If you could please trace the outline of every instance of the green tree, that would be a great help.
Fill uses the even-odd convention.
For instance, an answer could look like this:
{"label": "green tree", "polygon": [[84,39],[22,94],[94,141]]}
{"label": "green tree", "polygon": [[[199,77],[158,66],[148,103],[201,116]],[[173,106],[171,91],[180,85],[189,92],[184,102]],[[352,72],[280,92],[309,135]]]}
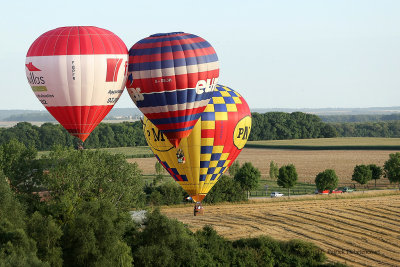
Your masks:
{"label": "green tree", "polygon": [[285,165],[280,168],[279,171],[277,183],[280,186],[288,189],[288,194],[290,198],[290,188],[295,187],[293,186],[297,183],[298,175],[295,166],[292,164],[288,164],[290,165]]}
{"label": "green tree", "polygon": [[229,175],[232,177],[234,177],[236,173],[237,173],[240,168],[240,164],[239,161],[235,160],[228,169]]}
{"label": "green tree", "polygon": [[195,236],[198,246],[209,252],[212,259],[213,266],[232,266],[232,258],[234,258],[235,253],[231,242],[221,236],[210,226],[206,225],[200,230],[195,233]]}
{"label": "green tree", "polygon": [[43,150],[49,150],[55,145],[67,146],[68,144],[68,138],[65,136],[69,135],[69,133],[59,125],[51,123],[45,123],[40,126],[39,131],[40,143],[40,147],[38,147],[38,149]]}
{"label": "green tree", "polygon": [[185,192],[177,183],[173,181],[169,181],[157,187],[156,189],[162,196],[162,204],[169,205],[177,204],[182,203],[183,200],[186,193]]}
{"label": "green tree", "polygon": [[34,240],[28,237],[25,230],[25,223],[26,215],[24,209],[15,196],[1,170],[0,171],[0,267],[17,266],[48,266],[39,260],[36,254],[36,245]]}
{"label": "green tree", "polygon": [[315,179],[315,181],[317,189],[322,191],[325,190],[333,190],[337,188],[339,180],[334,170],[330,169],[326,169],[325,171],[318,173]]}
{"label": "green tree", "polygon": [[376,187],[376,180],[380,179],[383,173],[383,171],[381,167],[374,164],[372,164],[368,165],[368,166],[372,173],[372,179],[375,180],[375,189]]}
{"label": "green tree", "polygon": [[155,187],[158,183],[162,182],[163,178],[164,169],[162,165],[159,161],[156,161],[155,165],[155,169],[156,175],[154,179],[153,180],[153,184]]}
{"label": "green tree", "polygon": [[180,222],[176,220],[170,219],[160,213],[159,209],[155,209],[152,213],[148,214],[143,231],[138,232],[137,231],[132,239],[131,247],[135,265],[140,266],[208,266],[204,261],[209,257],[205,257],[204,252],[197,243],[193,233]]}
{"label": "green tree", "polygon": [[38,258],[36,254],[36,250],[35,241],[28,237],[24,229],[15,227],[13,224],[6,219],[0,218],[0,267],[17,266],[49,266],[48,264],[41,262]]}
{"label": "green tree", "polygon": [[74,217],[67,221],[64,227],[64,233],[62,238],[63,248],[63,259],[66,266],[132,266],[132,256],[131,251],[123,239],[124,234],[132,223],[127,213],[118,211],[114,205],[109,200],[91,200],[81,202],[76,206],[77,211]]}
{"label": "green tree", "polygon": [[60,242],[61,237],[63,233],[60,227],[52,217],[48,216],[44,217],[40,212],[36,211],[31,217],[27,223],[27,227],[29,235],[32,239],[36,241],[37,249],[37,255],[40,260],[48,263],[52,266],[62,266],[63,261],[62,258],[62,250]]}
{"label": "green tree", "polygon": [[229,176],[223,175],[218,179],[218,182],[214,185],[205,198],[204,202],[208,203],[229,202],[237,202],[246,200],[246,194],[242,187],[240,183]]}
{"label": "green tree", "polygon": [[125,210],[142,205],[144,201],[143,186],[143,182],[140,171],[136,163],[132,164],[127,163],[124,155],[120,154],[113,155],[107,152],[83,150],[79,151],[71,149],[56,147],[45,160],[48,167],[48,173],[45,177],[46,186],[51,193],[52,199],[49,203],[52,209],[53,216],[57,218],[62,216],[64,222],[68,218],[73,217],[77,206],[80,202],[93,199],[106,200],[113,204],[118,209]]}
{"label": "green tree", "polygon": [[364,185],[369,181],[372,179],[372,172],[370,168],[368,166],[364,165],[356,165],[353,172],[352,179],[352,180],[357,182],[362,185]]}
{"label": "green tree", "polygon": [[12,223],[14,227],[19,228],[25,228],[25,211],[23,207],[17,199],[14,192],[11,189],[5,176],[0,169],[0,219],[7,220]]}
{"label": "green tree", "polygon": [[247,197],[249,197],[249,191],[257,188],[258,186],[261,175],[260,171],[249,162],[245,162],[237,172],[234,177],[234,180],[238,181],[243,189],[243,190],[247,191]]}
{"label": "green tree", "polygon": [[22,143],[14,139],[11,140],[11,141],[0,146],[1,153],[0,151],[0,167],[2,168],[3,172],[9,179],[11,186],[20,192],[31,192],[35,191],[37,185],[42,175],[40,164],[36,159],[37,153],[36,149],[32,146],[27,147]]}
{"label": "green tree", "polygon": [[279,171],[278,165],[273,161],[271,161],[269,167],[269,175],[271,179],[276,179],[278,177]]}
{"label": "green tree", "polygon": [[400,152],[397,152],[389,155],[389,159],[385,162],[384,167],[384,174],[386,178],[388,178],[391,183],[399,183],[399,191],[400,189]]}

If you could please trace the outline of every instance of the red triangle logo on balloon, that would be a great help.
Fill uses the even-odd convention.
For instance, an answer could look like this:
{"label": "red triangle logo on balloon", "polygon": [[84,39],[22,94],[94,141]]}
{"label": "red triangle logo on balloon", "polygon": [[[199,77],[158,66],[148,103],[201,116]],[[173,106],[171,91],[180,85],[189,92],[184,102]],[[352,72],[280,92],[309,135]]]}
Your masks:
{"label": "red triangle logo on balloon", "polygon": [[30,64],[25,64],[29,71],[41,71],[41,70],[34,66],[32,62],[28,63]]}

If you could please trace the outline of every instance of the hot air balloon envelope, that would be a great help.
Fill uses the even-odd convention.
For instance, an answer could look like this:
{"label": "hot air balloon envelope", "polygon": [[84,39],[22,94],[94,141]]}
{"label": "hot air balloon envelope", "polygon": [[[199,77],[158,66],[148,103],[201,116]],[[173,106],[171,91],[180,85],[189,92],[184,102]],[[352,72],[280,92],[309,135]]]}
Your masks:
{"label": "hot air balloon envelope", "polygon": [[110,31],[92,26],[76,26],[74,27],[62,27],[46,32],[36,39],[29,49],[26,58],[26,73],[28,81],[33,91],[39,100],[53,116],[68,132],[84,141],[98,124],[108,113],[119,98],[124,89],[126,78],[128,55],[127,48],[121,39]]}
{"label": "hot air balloon envelope", "polygon": [[219,78],[219,62],[215,51],[211,45],[201,37],[191,34],[180,32],[155,34],[136,43],[129,51],[129,69],[127,85],[128,92],[137,106],[148,119],[161,130],[174,146],[178,146],[181,139],[188,136],[208,103]]}
{"label": "hot air balloon envelope", "polygon": [[159,161],[168,172],[182,187],[192,198],[195,202],[199,202],[203,199],[219,178],[229,167],[234,161],[241,151],[245,144],[249,136],[251,128],[251,114],[248,106],[243,97],[231,89],[225,86],[217,85],[212,98],[188,137],[183,138],[179,147],[184,151],[185,159],[185,163],[178,163],[176,154],[177,150],[151,121],[145,118],[143,129],[147,142]]}

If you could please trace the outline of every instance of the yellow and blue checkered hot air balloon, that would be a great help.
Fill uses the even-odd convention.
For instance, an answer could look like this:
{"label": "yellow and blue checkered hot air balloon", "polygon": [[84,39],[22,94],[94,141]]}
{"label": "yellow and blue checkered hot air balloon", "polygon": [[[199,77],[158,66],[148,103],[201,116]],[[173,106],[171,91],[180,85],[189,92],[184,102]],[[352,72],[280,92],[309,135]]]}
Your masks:
{"label": "yellow and blue checkered hot air balloon", "polygon": [[206,195],[218,180],[221,175],[225,172],[234,161],[241,151],[247,141],[251,128],[251,114],[248,105],[242,96],[233,90],[225,86],[217,85],[212,97],[209,103],[197,122],[189,136],[181,140],[180,147],[183,151],[185,156],[185,163],[178,163],[177,156],[177,150],[154,124],[145,117],[143,127],[144,134],[148,143],[156,157],[163,166],[169,173],[196,202],[201,202]]}

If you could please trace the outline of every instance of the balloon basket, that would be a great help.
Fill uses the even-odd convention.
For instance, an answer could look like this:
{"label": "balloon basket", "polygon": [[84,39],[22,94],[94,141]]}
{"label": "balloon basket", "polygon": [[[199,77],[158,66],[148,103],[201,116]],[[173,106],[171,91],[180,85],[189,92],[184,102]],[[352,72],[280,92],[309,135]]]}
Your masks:
{"label": "balloon basket", "polygon": [[204,215],[204,209],[202,205],[201,206],[201,202],[196,202],[196,204],[194,206],[194,216],[203,215]]}

